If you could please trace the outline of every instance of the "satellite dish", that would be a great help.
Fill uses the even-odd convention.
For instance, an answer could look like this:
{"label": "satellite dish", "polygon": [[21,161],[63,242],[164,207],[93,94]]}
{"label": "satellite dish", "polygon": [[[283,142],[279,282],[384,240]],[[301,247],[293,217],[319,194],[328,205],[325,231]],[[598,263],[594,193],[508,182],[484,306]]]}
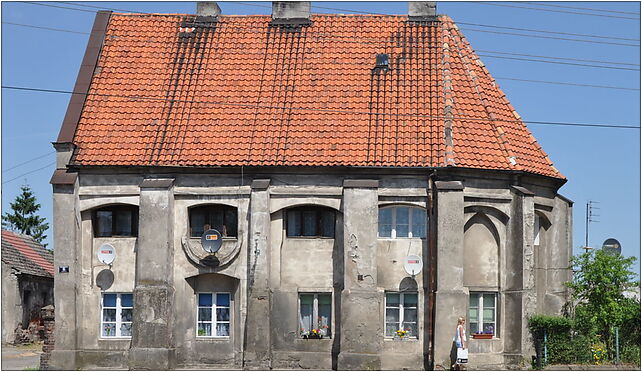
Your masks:
{"label": "satellite dish", "polygon": [[210,253],[214,253],[218,251],[221,247],[222,243],[222,236],[218,230],[211,229],[204,232],[204,233],[201,237],[201,243],[204,250]]}
{"label": "satellite dish", "polygon": [[410,255],[405,258],[404,263],[404,268],[405,270],[408,274],[413,276],[420,273],[422,269],[423,265],[423,263],[421,257],[416,255]]}
{"label": "satellite dish", "polygon": [[102,291],[106,290],[110,288],[114,281],[114,275],[112,271],[108,269],[102,269],[98,274],[96,278],[96,284]]}
{"label": "satellite dish", "polygon": [[602,250],[608,253],[613,255],[617,255],[621,254],[621,245],[618,240],[617,240],[613,238],[608,238],[610,239],[605,240],[602,246]]}
{"label": "satellite dish", "polygon": [[114,247],[110,244],[102,244],[97,251],[97,257],[100,262],[107,265],[111,265],[115,258],[115,251]]}

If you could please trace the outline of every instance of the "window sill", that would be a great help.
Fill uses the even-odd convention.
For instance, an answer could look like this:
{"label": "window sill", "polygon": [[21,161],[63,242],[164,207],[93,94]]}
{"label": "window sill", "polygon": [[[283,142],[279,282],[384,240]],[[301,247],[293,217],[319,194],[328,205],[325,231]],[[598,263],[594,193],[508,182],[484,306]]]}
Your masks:
{"label": "window sill", "polygon": [[426,238],[424,237],[394,237],[396,238],[388,237],[379,237],[376,239],[381,240],[412,240],[410,239],[419,240],[426,240]]}
{"label": "window sill", "polygon": [[196,340],[199,341],[228,341],[230,340],[230,336],[196,336]]}
{"label": "window sill", "polygon": [[127,337],[128,336],[120,337],[105,337],[103,336],[98,338],[101,341],[129,341],[133,338],[131,336]]}
{"label": "window sill", "polygon": [[334,237],[316,236],[286,236],[287,239],[298,239],[296,240],[303,239],[316,239],[331,240],[335,239]]}
{"label": "window sill", "polygon": [[[238,239],[238,237],[223,237],[222,240],[225,241],[237,241]],[[190,236],[189,239],[196,240],[200,241],[201,237],[196,237]]]}
{"label": "window sill", "polygon": [[384,337],[384,342],[414,342],[419,341],[419,338],[415,337],[410,337],[402,339],[391,337]]}
{"label": "window sill", "polygon": [[114,235],[110,236],[94,236],[95,239],[105,239],[103,238],[112,239],[116,238],[119,239],[123,238],[126,239],[136,239],[137,237],[138,236],[120,235]]}
{"label": "window sill", "polygon": [[496,335],[486,334],[472,334],[471,337],[476,340],[489,340],[496,339],[498,338],[494,336]]}

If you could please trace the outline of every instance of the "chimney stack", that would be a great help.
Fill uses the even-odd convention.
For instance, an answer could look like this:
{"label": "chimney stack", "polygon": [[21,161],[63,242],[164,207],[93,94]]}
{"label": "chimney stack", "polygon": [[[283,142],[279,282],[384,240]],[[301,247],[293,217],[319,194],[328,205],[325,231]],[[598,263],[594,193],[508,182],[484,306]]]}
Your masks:
{"label": "chimney stack", "polygon": [[311,2],[307,1],[274,1],[272,4],[272,24],[279,25],[303,25],[310,24],[311,6]]}
{"label": "chimney stack", "polygon": [[414,21],[437,21],[436,6],[436,1],[412,1],[408,3],[408,16],[409,20]]}
{"label": "chimney stack", "polygon": [[205,17],[217,17],[221,14],[221,10],[217,3],[212,1],[198,1],[197,4],[197,15]]}

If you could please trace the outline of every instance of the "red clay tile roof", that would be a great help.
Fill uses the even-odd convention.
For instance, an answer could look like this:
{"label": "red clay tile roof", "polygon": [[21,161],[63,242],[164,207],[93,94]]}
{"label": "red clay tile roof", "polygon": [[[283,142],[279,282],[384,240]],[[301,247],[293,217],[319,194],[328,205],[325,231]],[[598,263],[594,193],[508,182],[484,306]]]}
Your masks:
{"label": "red clay tile roof", "polygon": [[2,229],[2,262],[3,262],[19,272],[19,273],[45,277],[53,277],[54,273],[53,258],[53,253],[42,246],[31,237]]}
{"label": "red clay tile roof", "polygon": [[[293,166],[459,167],[525,171],[563,179],[452,20],[446,16],[431,24],[408,23],[406,16],[368,15],[312,15],[312,25],[294,32],[270,26],[270,16],[222,16],[214,26],[193,28],[183,22],[193,20],[195,16],[112,14],[99,60],[74,139],[78,149],[72,163],[78,165],[131,166]],[[388,53],[391,70],[374,70],[376,54]]]}

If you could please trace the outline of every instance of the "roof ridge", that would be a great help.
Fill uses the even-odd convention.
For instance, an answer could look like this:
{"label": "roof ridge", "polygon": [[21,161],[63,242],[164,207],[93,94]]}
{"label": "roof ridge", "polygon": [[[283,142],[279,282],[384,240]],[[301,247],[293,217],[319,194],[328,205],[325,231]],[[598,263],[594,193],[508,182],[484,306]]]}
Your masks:
{"label": "roof ridge", "polygon": [[450,29],[454,31],[461,41],[453,40],[453,43],[456,48],[463,65],[466,73],[473,85],[475,94],[480,98],[482,105],[496,136],[495,137],[500,148],[505,152],[507,160],[512,168],[522,169],[521,165],[514,164],[515,154],[509,146],[509,142],[505,137],[504,128],[496,123],[497,118],[495,114],[491,109],[490,101],[485,91],[479,83],[477,74],[471,70],[469,59],[471,58],[478,63],[484,64],[473,50],[469,46],[468,50],[471,56],[470,58],[466,55],[462,54],[462,48],[461,44],[465,42],[465,38],[455,23],[452,21]]}

